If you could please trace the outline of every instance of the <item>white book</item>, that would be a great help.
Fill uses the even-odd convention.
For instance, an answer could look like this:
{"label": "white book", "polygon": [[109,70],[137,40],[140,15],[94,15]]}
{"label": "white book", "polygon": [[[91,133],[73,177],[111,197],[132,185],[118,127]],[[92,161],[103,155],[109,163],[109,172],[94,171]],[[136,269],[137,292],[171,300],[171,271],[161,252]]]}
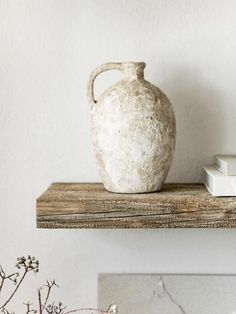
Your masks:
{"label": "white book", "polygon": [[229,176],[233,175],[232,176],[236,175],[236,155],[217,155],[215,156],[216,160],[216,165],[219,170],[224,174]]}
{"label": "white book", "polygon": [[227,176],[225,175],[214,167],[213,166],[203,167],[204,171],[204,183],[210,193],[214,196],[236,196],[236,176]]}

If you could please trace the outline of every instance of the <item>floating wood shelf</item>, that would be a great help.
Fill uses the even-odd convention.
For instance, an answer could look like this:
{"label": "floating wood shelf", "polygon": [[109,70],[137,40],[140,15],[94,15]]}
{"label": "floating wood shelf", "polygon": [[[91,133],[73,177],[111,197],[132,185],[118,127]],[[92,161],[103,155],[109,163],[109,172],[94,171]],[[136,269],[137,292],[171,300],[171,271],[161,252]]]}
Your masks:
{"label": "floating wood shelf", "polygon": [[212,197],[211,195],[202,184],[165,184],[161,192],[145,194],[115,194],[106,191],[101,183],[53,183],[37,200],[37,227],[40,228],[146,228],[218,228],[229,228],[236,227],[236,198],[230,197]]}

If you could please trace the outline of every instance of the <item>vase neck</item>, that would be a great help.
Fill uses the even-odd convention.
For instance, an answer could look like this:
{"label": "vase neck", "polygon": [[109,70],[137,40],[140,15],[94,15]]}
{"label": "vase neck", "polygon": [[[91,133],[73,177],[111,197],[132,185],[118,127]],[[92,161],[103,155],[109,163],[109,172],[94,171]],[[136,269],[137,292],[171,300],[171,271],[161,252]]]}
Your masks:
{"label": "vase neck", "polygon": [[143,79],[144,77],[144,69],[146,65],[144,62],[124,62],[126,63],[121,63],[121,69],[126,80],[136,80]]}

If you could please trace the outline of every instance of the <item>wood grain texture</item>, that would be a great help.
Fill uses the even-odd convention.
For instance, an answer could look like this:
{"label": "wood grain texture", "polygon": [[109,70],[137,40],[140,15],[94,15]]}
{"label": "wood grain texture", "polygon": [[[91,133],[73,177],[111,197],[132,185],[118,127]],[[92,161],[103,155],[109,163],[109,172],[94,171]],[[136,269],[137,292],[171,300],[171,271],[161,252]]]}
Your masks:
{"label": "wood grain texture", "polygon": [[103,185],[99,183],[53,183],[37,200],[37,227],[42,228],[150,228],[231,228],[236,227],[236,198],[230,197],[212,197],[211,195],[202,184],[165,184],[161,192],[145,194],[116,194],[108,192],[104,189]]}

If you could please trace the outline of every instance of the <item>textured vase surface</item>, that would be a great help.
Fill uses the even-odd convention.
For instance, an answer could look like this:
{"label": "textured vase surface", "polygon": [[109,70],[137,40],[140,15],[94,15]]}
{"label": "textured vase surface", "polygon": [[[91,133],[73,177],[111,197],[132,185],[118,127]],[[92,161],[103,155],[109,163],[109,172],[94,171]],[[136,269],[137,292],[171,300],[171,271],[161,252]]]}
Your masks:
{"label": "textured vase surface", "polygon": [[[145,63],[141,62],[126,62],[124,63],[107,63],[100,66],[91,73],[88,85],[88,98],[90,106],[93,144],[95,152],[98,167],[104,186],[108,191],[120,193],[144,193],[148,192],[159,191],[168,174],[174,154],[176,134],[176,127],[174,111],[168,98],[160,89],[144,79],[144,73]],[[121,71],[123,75],[123,79],[110,87],[100,96],[98,100],[94,100],[94,80],[100,73],[112,69],[116,69]]]}

